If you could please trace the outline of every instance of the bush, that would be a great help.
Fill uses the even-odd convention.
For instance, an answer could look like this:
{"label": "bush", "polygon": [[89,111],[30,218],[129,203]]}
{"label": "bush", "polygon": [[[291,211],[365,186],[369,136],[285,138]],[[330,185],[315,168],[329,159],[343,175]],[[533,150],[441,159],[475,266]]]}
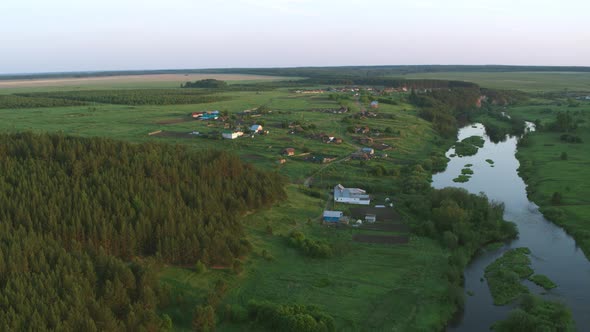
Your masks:
{"label": "bush", "polygon": [[309,332],[324,331],[326,332],[335,331],[335,323],[333,318],[320,310],[317,306],[309,305],[299,305],[295,304],[287,305],[280,305],[266,301],[261,302],[251,301],[248,305],[248,313],[250,318],[258,323],[266,326],[272,330],[290,332]]}
{"label": "bush", "polygon": [[332,249],[330,245],[322,241],[318,241],[305,238],[305,236],[302,232],[298,231],[293,231],[290,236],[289,241],[291,245],[299,249],[307,256],[314,258],[327,258],[332,256]]}
{"label": "bush", "polygon": [[559,192],[554,192],[551,198],[551,204],[554,205],[558,205],[562,204],[562,194]]}
{"label": "bush", "polygon": [[207,267],[199,260],[196,264],[195,267],[195,271],[197,274],[201,274],[207,271]]}

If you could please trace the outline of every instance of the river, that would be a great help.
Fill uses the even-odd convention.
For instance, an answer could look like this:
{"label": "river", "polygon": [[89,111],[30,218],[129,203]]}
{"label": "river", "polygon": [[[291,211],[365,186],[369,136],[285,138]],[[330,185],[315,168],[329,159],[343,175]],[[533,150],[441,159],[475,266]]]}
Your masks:
{"label": "river", "polygon": [[[515,305],[495,306],[486,282],[483,278],[485,268],[509,248],[528,247],[531,251],[532,267],[536,273],[546,275],[559,286],[548,292],[527,280],[522,282],[534,293],[544,298],[563,302],[571,309],[578,331],[590,330],[590,263],[572,238],[562,229],[544,218],[538,210],[538,206],[528,200],[526,193],[526,185],[517,172],[519,163],[515,156],[518,138],[513,136],[500,143],[494,143],[486,136],[484,127],[480,124],[465,126],[459,132],[459,140],[475,135],[484,137],[485,143],[476,155],[467,157],[450,157],[455,152],[452,147],[446,155],[451,159],[446,170],[433,176],[433,188],[460,187],[477,194],[483,192],[492,200],[503,202],[505,206],[504,219],[516,223],[519,231],[519,238],[497,250],[485,253],[474,258],[464,271],[466,298],[463,315],[447,331],[489,331],[489,327],[496,321],[506,318]],[[458,176],[466,164],[473,164],[471,169],[475,172],[467,183],[456,183],[451,180]],[[494,160],[493,168],[485,159]],[[466,292],[473,292],[473,296],[469,296]]]}

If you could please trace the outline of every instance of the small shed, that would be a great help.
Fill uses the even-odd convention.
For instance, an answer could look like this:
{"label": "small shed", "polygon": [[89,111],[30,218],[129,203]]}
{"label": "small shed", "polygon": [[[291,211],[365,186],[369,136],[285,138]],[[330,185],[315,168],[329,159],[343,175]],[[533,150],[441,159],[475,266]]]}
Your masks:
{"label": "small shed", "polygon": [[343,212],[341,211],[333,211],[325,210],[323,213],[323,221],[326,222],[330,222],[334,223],[335,222],[339,222],[340,220],[343,216]]}
{"label": "small shed", "polygon": [[374,214],[366,214],[365,217],[365,222],[372,223],[376,222],[376,215]]}
{"label": "small shed", "polygon": [[371,102],[370,105],[371,108],[375,108],[375,109],[379,107],[379,105],[378,101],[375,100]]}

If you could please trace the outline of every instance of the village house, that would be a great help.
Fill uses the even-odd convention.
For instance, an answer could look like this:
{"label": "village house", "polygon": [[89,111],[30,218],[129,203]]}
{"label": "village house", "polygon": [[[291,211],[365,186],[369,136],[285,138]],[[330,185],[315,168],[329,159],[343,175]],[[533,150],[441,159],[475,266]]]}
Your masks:
{"label": "village house", "polygon": [[204,113],[205,112],[194,112],[191,114],[192,118],[196,119],[201,117]]}
{"label": "village house", "polygon": [[333,143],[337,144],[341,144],[343,143],[343,139],[341,138],[334,138],[333,141]]}
{"label": "village house", "polygon": [[324,222],[332,223],[336,223],[340,222],[340,221],[343,216],[343,212],[341,211],[333,211],[325,210],[323,213],[323,218],[322,218]]}
{"label": "village house", "polygon": [[365,147],[360,150],[362,151],[360,152],[365,153],[369,155],[373,155],[374,153],[374,149],[372,148]]}
{"label": "village house", "polygon": [[370,145],[374,143],[373,138],[367,137],[363,137],[359,139],[359,141],[360,143],[366,145]]}
{"label": "village house", "polygon": [[200,115],[202,116],[198,117],[202,120],[217,120],[219,117],[219,111],[210,111],[212,112],[207,112]]}
{"label": "village house", "polygon": [[293,156],[295,153],[295,149],[293,148],[285,148],[284,150],[283,148],[282,155],[290,156]]}
{"label": "village house", "polygon": [[283,158],[282,159],[278,159],[277,162],[279,164],[285,164],[287,160]]}
{"label": "village house", "polygon": [[365,192],[367,191],[357,188],[346,188],[339,184],[334,187],[334,201],[337,202],[350,204],[369,205],[370,203],[370,196]]}
{"label": "village house", "polygon": [[364,127],[359,127],[355,128],[355,132],[359,134],[368,134],[370,132],[370,128],[366,126],[362,126]]}
{"label": "village house", "polygon": [[243,136],[243,132],[239,131],[224,130],[222,133],[222,137],[226,139],[235,139],[241,136]]}

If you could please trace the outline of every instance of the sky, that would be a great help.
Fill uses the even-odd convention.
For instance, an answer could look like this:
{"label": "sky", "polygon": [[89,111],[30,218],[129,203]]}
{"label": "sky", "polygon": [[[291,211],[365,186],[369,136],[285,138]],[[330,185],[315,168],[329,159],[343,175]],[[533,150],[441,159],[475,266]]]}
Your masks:
{"label": "sky", "polygon": [[447,0],[443,1],[411,0],[174,0],[0,0],[0,73],[19,73],[115,70],[258,67],[333,66],[356,65],[475,64],[536,65],[590,66],[590,0]]}

